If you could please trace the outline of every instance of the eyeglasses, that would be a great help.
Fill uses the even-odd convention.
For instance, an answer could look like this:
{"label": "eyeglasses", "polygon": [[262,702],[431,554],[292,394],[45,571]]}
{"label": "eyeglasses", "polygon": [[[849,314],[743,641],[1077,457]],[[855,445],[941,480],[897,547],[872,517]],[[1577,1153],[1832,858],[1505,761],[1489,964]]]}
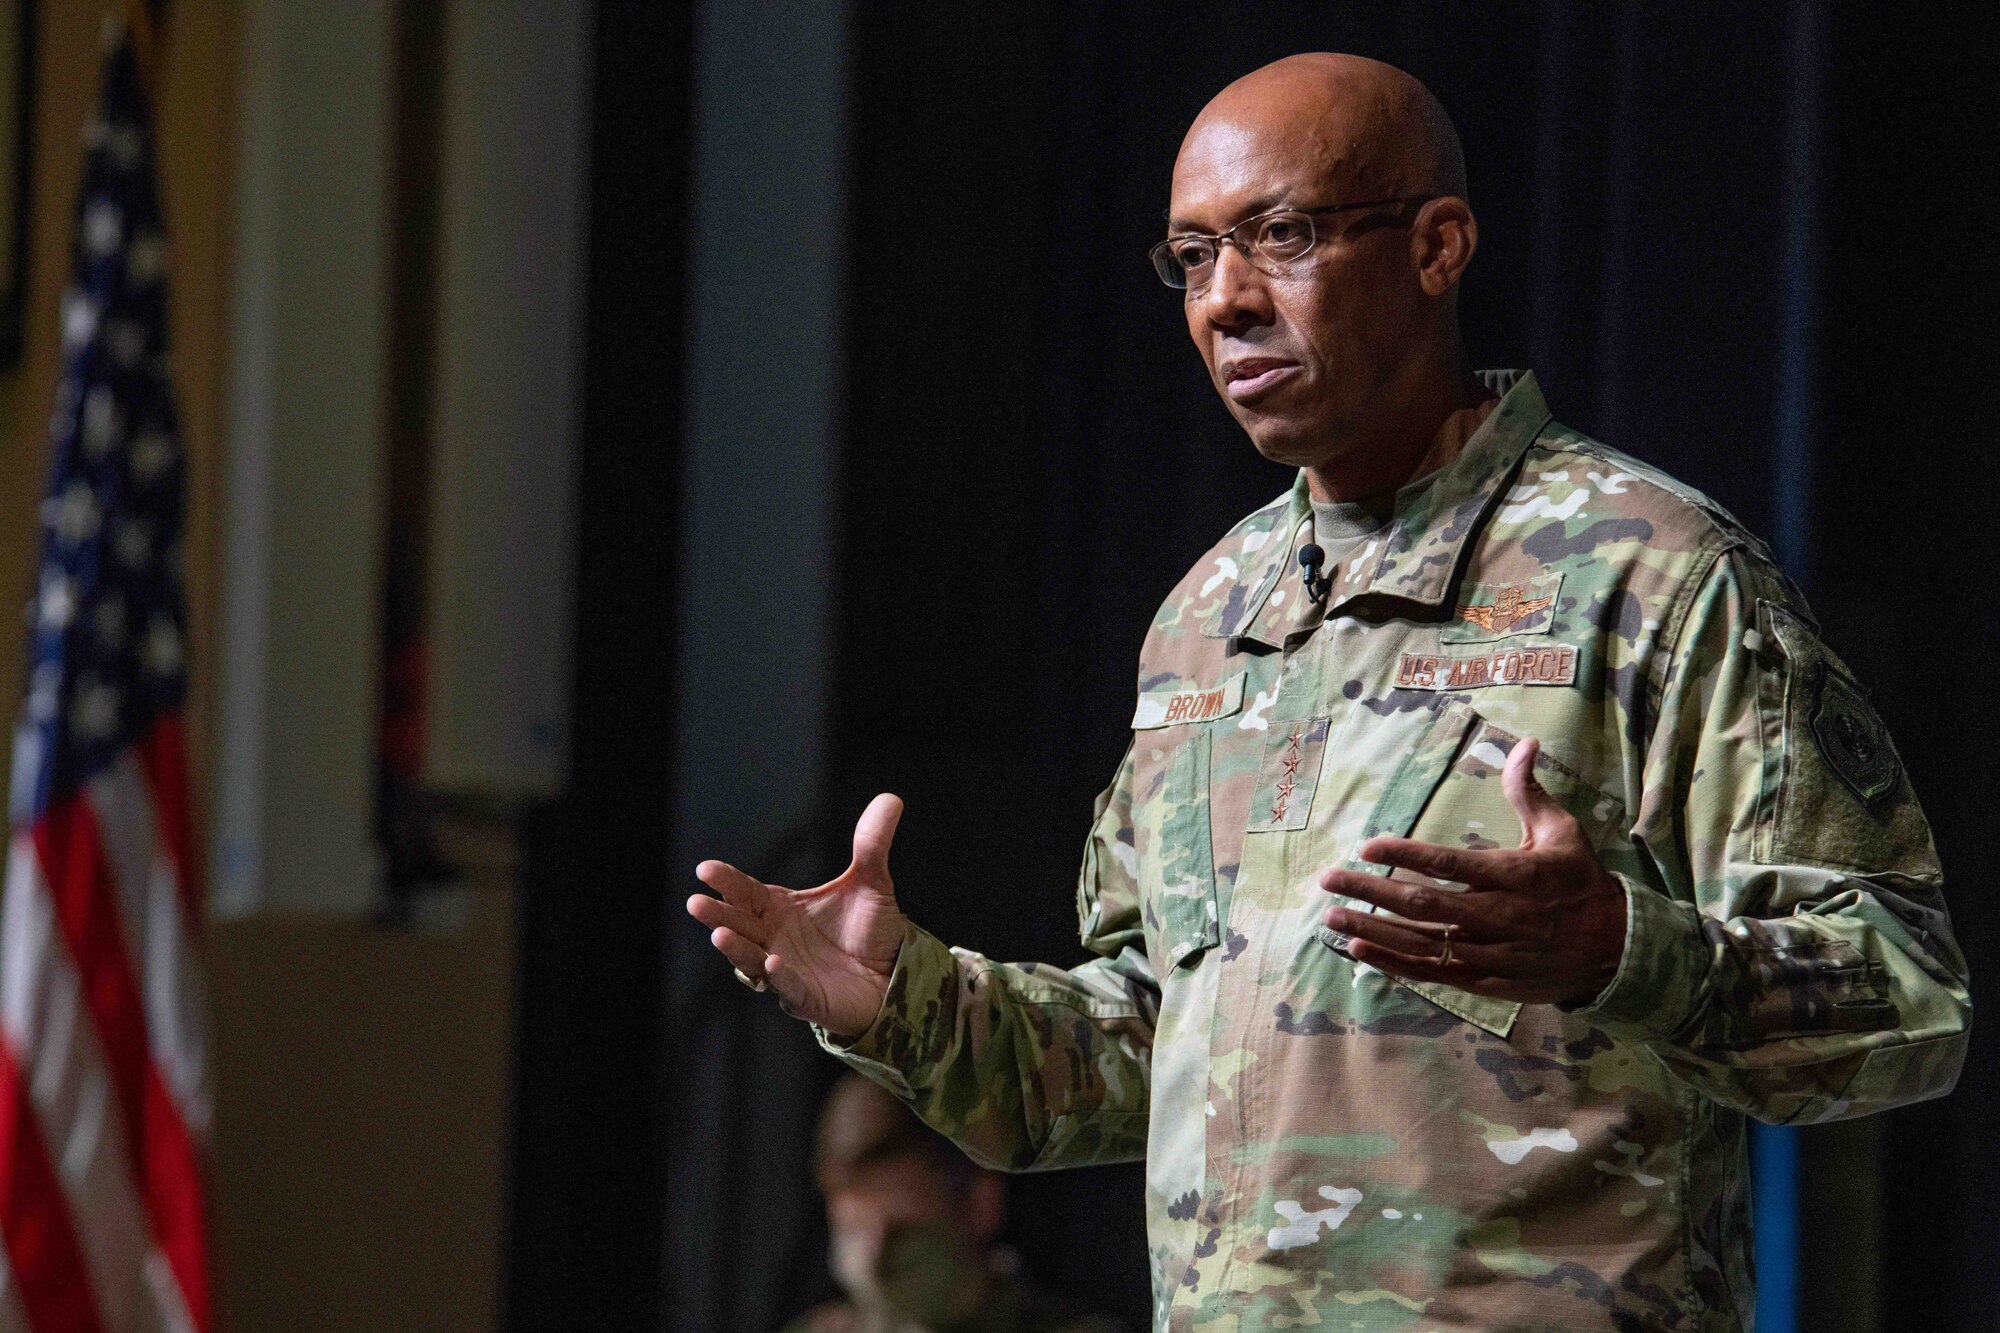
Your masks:
{"label": "eyeglasses", "polygon": [[1148,254],[1161,281],[1173,289],[1200,290],[1211,281],[1224,244],[1235,244],[1251,263],[1270,273],[1284,272],[1313,250],[1318,238],[1312,220],[1313,216],[1392,205],[1427,202],[1439,196],[1416,195],[1306,209],[1281,209],[1250,217],[1219,235],[1192,233],[1172,236],[1151,247]]}

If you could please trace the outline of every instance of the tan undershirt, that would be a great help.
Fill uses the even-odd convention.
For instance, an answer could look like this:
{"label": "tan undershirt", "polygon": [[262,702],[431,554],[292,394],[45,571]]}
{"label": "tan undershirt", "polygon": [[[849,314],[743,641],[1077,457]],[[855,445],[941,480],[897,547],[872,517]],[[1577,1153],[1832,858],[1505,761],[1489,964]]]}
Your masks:
{"label": "tan undershirt", "polygon": [[1412,474],[1413,479],[1397,491],[1373,499],[1330,503],[1313,502],[1314,540],[1325,553],[1324,569],[1333,570],[1365,538],[1383,529],[1398,509],[1430,485],[1440,470],[1453,461],[1495,408],[1499,398],[1488,398],[1480,403],[1454,412],[1445,420]]}

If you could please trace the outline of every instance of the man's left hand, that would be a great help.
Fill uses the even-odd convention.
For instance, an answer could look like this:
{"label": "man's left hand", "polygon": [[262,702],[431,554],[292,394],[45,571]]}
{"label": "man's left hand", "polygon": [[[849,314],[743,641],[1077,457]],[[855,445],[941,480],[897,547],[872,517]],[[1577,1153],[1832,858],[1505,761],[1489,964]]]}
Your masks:
{"label": "man's left hand", "polygon": [[1626,927],[1625,889],[1598,861],[1580,823],[1535,779],[1533,766],[1540,747],[1533,737],[1514,745],[1502,773],[1503,792],[1521,820],[1524,835],[1518,849],[1471,850],[1395,838],[1372,839],[1360,848],[1360,859],[1467,886],[1464,892],[1336,869],[1319,877],[1323,889],[1394,912],[1401,920],[1335,906],[1323,914],[1328,927],[1350,937],[1349,957],[1401,978],[1440,983],[1479,995],[1530,1003],[1587,1002],[1610,984],[1622,957]]}

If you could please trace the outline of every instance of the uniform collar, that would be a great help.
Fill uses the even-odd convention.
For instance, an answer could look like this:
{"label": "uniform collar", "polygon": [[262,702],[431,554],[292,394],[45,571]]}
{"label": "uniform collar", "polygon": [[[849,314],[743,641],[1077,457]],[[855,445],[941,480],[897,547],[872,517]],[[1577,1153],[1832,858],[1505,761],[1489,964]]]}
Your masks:
{"label": "uniform collar", "polygon": [[[1532,371],[1480,371],[1481,381],[1503,397],[1456,457],[1438,472],[1431,484],[1400,500],[1385,533],[1364,539],[1340,569],[1326,607],[1329,615],[1347,602],[1366,597],[1384,597],[1424,607],[1443,606],[1458,577],[1466,545],[1482,525],[1524,452],[1551,418]],[[1297,577],[1296,551],[1310,540],[1311,500],[1303,470],[1288,495],[1279,503],[1263,560],[1246,565],[1203,629],[1208,637],[1249,639],[1278,648],[1289,634],[1309,628],[1319,620]],[[1282,583],[1288,594],[1273,604],[1272,595]]]}

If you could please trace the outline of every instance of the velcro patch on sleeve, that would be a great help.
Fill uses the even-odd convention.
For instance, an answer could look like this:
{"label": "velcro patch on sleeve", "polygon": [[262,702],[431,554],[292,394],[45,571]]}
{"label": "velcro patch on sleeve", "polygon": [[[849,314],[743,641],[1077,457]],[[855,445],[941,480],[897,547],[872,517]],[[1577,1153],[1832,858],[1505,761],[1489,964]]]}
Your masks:
{"label": "velcro patch on sleeve", "polygon": [[1512,648],[1472,656],[1402,653],[1395,682],[1398,689],[1454,691],[1498,685],[1568,686],[1574,683],[1576,672],[1576,648],[1566,645]]}
{"label": "velcro patch on sleeve", "polygon": [[1135,730],[1160,728],[1209,721],[1236,713],[1242,706],[1245,672],[1239,672],[1220,685],[1209,688],[1185,688],[1149,691],[1140,695],[1131,725]]}
{"label": "velcro patch on sleeve", "polygon": [[1810,864],[1877,875],[1893,872],[1914,877],[1935,877],[1941,872],[1929,827],[1915,798],[1888,731],[1846,667],[1797,613],[1774,602],[1759,600],[1759,638],[1776,645],[1777,670],[1760,672],[1758,708],[1765,729],[1782,747],[1776,804],[1760,830],[1753,859],[1765,864]]}

